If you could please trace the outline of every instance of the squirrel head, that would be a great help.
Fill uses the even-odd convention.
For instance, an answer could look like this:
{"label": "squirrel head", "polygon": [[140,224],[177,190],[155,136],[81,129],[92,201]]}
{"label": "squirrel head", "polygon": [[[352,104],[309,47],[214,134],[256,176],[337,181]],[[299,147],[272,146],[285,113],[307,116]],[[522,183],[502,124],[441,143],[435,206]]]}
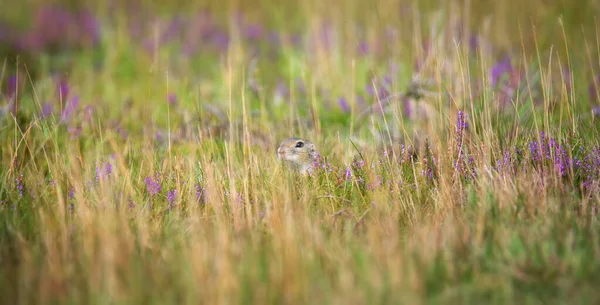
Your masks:
{"label": "squirrel head", "polygon": [[278,148],[278,159],[285,162],[290,165],[301,173],[305,174],[318,156],[318,152],[317,152],[314,144],[307,140],[299,138],[288,138],[281,142]]}

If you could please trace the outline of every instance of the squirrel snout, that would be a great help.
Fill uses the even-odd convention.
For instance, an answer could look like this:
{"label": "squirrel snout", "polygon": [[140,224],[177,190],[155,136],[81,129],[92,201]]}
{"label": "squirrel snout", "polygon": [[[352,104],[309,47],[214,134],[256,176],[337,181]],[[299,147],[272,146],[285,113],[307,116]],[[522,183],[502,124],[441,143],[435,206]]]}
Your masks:
{"label": "squirrel snout", "polygon": [[277,151],[278,155],[278,159],[282,159],[282,158],[284,154],[284,149],[283,151],[282,147],[279,147]]}

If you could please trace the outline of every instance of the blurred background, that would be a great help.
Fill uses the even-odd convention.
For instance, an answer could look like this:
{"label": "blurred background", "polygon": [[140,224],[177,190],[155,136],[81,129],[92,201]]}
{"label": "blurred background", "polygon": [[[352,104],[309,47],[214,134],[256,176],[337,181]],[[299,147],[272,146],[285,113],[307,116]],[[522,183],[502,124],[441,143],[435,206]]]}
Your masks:
{"label": "blurred background", "polygon": [[[563,56],[569,48],[573,58],[591,57],[585,52],[596,51],[596,15],[600,9],[600,2],[587,0],[575,1],[515,1],[431,1],[380,0],[368,2],[360,1],[278,1],[270,0],[248,1],[65,1],[43,1],[29,0],[4,4],[0,16],[0,54],[6,70],[23,63],[35,75],[45,72],[68,71],[74,60],[65,55],[88,51],[96,69],[100,69],[112,58],[106,58],[117,49],[133,53],[139,62],[145,60],[177,72],[183,70],[197,75],[208,74],[214,69],[206,69],[206,60],[211,60],[212,68],[233,48],[241,46],[246,56],[275,62],[287,52],[302,52],[309,56],[317,56],[326,50],[334,50],[340,60],[368,57],[370,63],[375,64],[379,61],[394,61],[408,66],[409,60],[415,62],[427,49],[432,40],[442,39],[451,47],[455,45],[474,51],[483,46],[495,57],[524,52],[530,56],[538,52],[548,52],[549,48]],[[4,83],[9,74],[4,73]],[[569,46],[564,45],[567,36]]]}
{"label": "blurred background", "polygon": [[[187,107],[197,106],[202,101],[223,101],[247,97],[251,111],[268,110],[271,121],[285,120],[291,125],[294,118],[305,117],[310,111],[325,110],[322,119],[329,124],[350,124],[343,113],[358,113],[378,99],[406,89],[417,78],[439,84],[468,78],[474,89],[501,88],[494,98],[504,105],[530,80],[533,87],[541,84],[542,75],[536,72],[541,67],[555,72],[548,74],[559,87],[566,83],[571,97],[591,101],[581,105],[584,112],[594,111],[597,104],[598,42],[596,15],[600,9],[599,1],[516,1],[390,1],[280,1],[270,0],[248,1],[40,1],[30,0],[6,4],[0,14],[0,49],[2,90],[7,100],[18,92],[24,100],[20,104],[24,115],[64,111],[67,92],[78,91],[81,98],[91,105],[104,105],[107,109],[96,112],[102,117],[119,116],[113,110],[124,105],[134,106],[157,105],[151,109],[157,123],[165,119],[155,116],[165,111],[165,98],[173,103],[177,100]],[[409,117],[412,109],[405,105],[404,116]],[[150,120],[143,111],[139,115],[142,121]],[[296,105],[290,111],[284,105]]]}

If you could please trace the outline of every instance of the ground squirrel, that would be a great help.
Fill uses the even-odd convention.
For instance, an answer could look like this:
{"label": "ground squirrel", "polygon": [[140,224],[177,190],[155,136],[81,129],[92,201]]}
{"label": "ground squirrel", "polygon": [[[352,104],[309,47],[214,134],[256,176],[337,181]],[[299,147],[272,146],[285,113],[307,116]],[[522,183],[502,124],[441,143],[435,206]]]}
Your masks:
{"label": "ground squirrel", "polygon": [[314,144],[307,140],[299,138],[287,138],[281,142],[277,151],[278,153],[278,159],[284,162],[302,174],[307,174],[318,155]]}

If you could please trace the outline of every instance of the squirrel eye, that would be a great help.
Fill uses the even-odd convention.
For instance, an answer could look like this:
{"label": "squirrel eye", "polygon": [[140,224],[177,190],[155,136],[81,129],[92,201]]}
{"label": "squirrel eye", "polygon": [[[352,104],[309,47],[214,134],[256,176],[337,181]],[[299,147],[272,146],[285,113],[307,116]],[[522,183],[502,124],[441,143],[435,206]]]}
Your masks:
{"label": "squirrel eye", "polygon": [[302,142],[297,142],[295,146],[297,148],[302,148],[304,145],[304,143]]}

